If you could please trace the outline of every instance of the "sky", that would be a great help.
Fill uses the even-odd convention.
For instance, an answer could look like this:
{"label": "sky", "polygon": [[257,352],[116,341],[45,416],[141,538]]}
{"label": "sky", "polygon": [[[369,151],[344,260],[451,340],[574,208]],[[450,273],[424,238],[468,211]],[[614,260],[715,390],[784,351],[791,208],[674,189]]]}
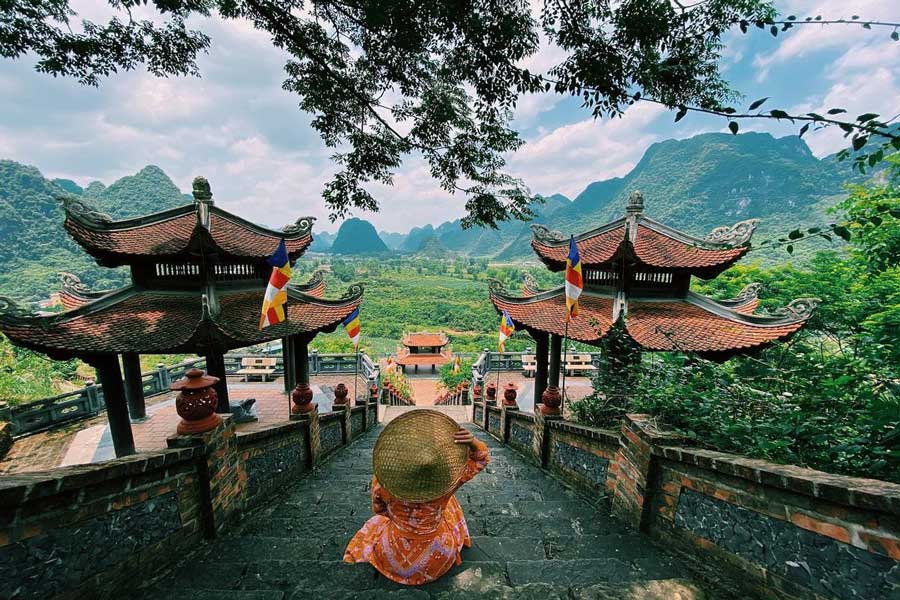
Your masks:
{"label": "sky", "polygon": [[[114,75],[95,89],[34,72],[34,58],[0,59],[0,157],[36,166],[49,178],[69,178],[84,186],[95,179],[109,184],[150,164],[160,166],[186,193],[194,176],[203,175],[210,181],[217,204],[248,219],[273,226],[292,222],[301,214],[317,217],[316,231],[335,231],[340,222],[331,223],[320,192],[334,170],[329,151],[309,124],[311,116],[298,110],[296,98],[281,89],[285,56],[247,22],[208,18],[188,23],[213,38],[209,52],[198,60],[202,77],[158,79],[141,70]],[[746,36],[738,31],[726,33],[722,68],[726,78],[746,99],[743,106],[762,96],[771,97],[765,107],[801,112],[846,108],[852,116],[869,111],[892,117],[900,111],[900,43],[891,41],[889,29],[815,25],[797,27],[776,37],[752,27]],[[508,158],[508,172],[523,179],[533,194],[563,193],[572,199],[591,182],[626,175],[652,143],[672,138],[686,138],[707,131],[726,131],[727,120],[692,114],[674,124],[674,114],[656,105],[637,103],[620,119],[596,120],[573,99],[544,93],[520,99],[513,124],[527,143]],[[436,224],[464,216],[464,196],[447,194],[431,179],[426,163],[411,157],[397,174],[393,186],[372,185],[368,188],[382,205],[379,213],[357,211],[354,215],[369,220],[380,230],[404,232],[427,223]],[[895,0],[780,0],[775,3],[782,15],[815,16],[900,21],[900,3]],[[804,139],[818,157],[845,147],[839,129],[808,133]],[[797,126],[763,120],[741,123],[741,131],[767,131],[778,137],[797,134]],[[558,48],[544,47],[524,64],[533,71],[545,71],[562,58]],[[109,13],[106,0],[72,0],[81,17],[97,18]]]}

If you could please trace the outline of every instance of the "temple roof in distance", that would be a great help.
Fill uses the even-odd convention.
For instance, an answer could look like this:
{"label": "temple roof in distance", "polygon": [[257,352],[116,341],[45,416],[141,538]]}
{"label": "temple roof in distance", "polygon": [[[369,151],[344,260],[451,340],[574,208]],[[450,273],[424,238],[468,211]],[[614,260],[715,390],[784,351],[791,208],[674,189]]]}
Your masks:
{"label": "temple roof in distance", "polygon": [[427,365],[442,365],[447,363],[452,359],[452,355],[448,352],[432,353],[410,353],[409,348],[401,348],[396,355],[395,361],[399,364],[404,366]]}
{"label": "temple roof in distance", "polygon": [[281,324],[259,329],[259,316],[265,289],[256,286],[232,287],[215,290],[215,298],[193,292],[143,289],[129,286],[67,311],[51,316],[35,316],[0,297],[0,327],[13,343],[62,359],[102,352],[172,353],[195,352],[210,346],[228,349],[265,342],[291,335],[333,331],[362,301],[362,286],[355,285],[339,300],[329,300],[309,295],[289,285],[287,317]]}
{"label": "temple roof in distance", "polygon": [[404,334],[401,344],[407,347],[427,347],[444,346],[450,342],[445,333],[441,332],[437,333],[425,332],[417,332],[415,333],[408,333]]}
{"label": "temple roof in distance", "polygon": [[115,221],[110,217],[93,209],[81,199],[74,197],[64,197],[65,228],[78,244],[105,266],[117,266],[143,259],[160,260],[196,253],[202,244],[221,257],[228,259],[266,259],[273,254],[281,238],[285,241],[291,260],[298,258],[312,242],[313,217],[304,217],[278,231],[255,224],[216,207],[212,202],[208,183],[201,177],[193,183],[196,202],[146,216]]}
{"label": "temple roof in distance", "polygon": [[[814,299],[799,299],[773,314],[752,314],[758,288],[745,288],[744,297],[719,302],[690,291],[685,298],[652,298],[628,297],[621,293],[600,293],[586,289],[580,300],[581,313],[568,325],[568,337],[589,344],[597,344],[621,317],[627,334],[646,350],[695,352],[712,359],[725,359],[735,354],[755,350],[777,340],[786,339],[802,327],[811,315],[816,303]],[[490,298],[498,311],[507,310],[517,328],[560,335],[565,335],[565,293],[563,287],[522,297],[511,296],[496,282],[491,283]]]}
{"label": "temple roof in distance", "polygon": [[[749,240],[759,220],[753,219],[740,222],[730,227],[717,227],[704,238],[695,237],[662,224],[643,215],[643,199],[637,191],[632,196],[626,209],[627,216],[574,237],[585,268],[602,268],[624,259],[633,260],[655,269],[686,271],[704,278],[711,278],[726,269],[749,250]],[[568,253],[569,237],[540,225],[531,225],[534,233],[531,244],[540,259],[553,271],[564,270]]]}
{"label": "temple roof in distance", "polygon": [[112,291],[108,290],[92,290],[82,282],[76,275],[60,271],[59,276],[61,283],[59,298],[64,310],[71,310],[80,306],[98,299]]}

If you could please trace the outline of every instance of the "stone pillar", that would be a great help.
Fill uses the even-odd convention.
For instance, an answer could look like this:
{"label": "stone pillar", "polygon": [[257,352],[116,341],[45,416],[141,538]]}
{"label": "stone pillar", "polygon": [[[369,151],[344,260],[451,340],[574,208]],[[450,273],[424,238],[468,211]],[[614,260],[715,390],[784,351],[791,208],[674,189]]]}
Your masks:
{"label": "stone pillar", "polygon": [[559,387],[562,355],[562,337],[558,335],[554,334],[550,336],[549,359],[548,381],[547,385],[552,386]]}
{"label": "stone pillar", "polygon": [[218,350],[210,349],[205,354],[207,375],[208,374],[220,379],[214,386],[218,397],[218,403],[216,412],[223,414],[230,413],[229,399],[227,385],[224,358],[224,353]]}
{"label": "stone pillar", "polygon": [[214,428],[203,433],[179,435],[168,438],[167,443],[169,448],[199,448],[201,456],[198,460],[199,487],[201,495],[200,511],[205,535],[210,538],[215,537],[242,508],[246,475],[241,473],[243,464],[239,457],[239,450],[231,417],[227,415],[222,417],[222,422]]}
{"label": "stone pillar", "polygon": [[546,467],[549,461],[550,441],[549,429],[551,421],[563,419],[558,415],[546,415],[539,411],[535,411],[534,415],[533,448],[533,453],[536,460],[542,467]]}
{"label": "stone pillar", "polygon": [[501,405],[501,421],[500,436],[503,443],[508,445],[510,432],[510,416],[519,411],[518,407],[514,405],[512,406],[505,404]]}
{"label": "stone pillar", "polygon": [[315,408],[312,412],[304,414],[290,416],[290,420],[304,420],[308,421],[308,438],[307,445],[308,467],[311,468],[317,464],[319,458],[321,441],[320,440],[320,424],[318,411]]}
{"label": "stone pillar", "polygon": [[542,395],[548,384],[549,339],[549,335],[545,333],[534,333],[534,337],[536,344],[536,363],[533,404],[535,406],[534,411],[537,411],[536,405],[540,403]]}
{"label": "stone pillar", "polygon": [[125,392],[130,416],[132,422],[141,422],[147,419],[145,404],[145,400],[139,355],[136,353],[124,353],[122,356],[122,362]]}
{"label": "stone pillar", "polygon": [[89,362],[96,370],[102,386],[110,430],[117,457],[127,456],[135,453],[135,446],[128,413],[125,390],[119,365],[118,357],[114,354],[98,355]]}
{"label": "stone pillar", "polygon": [[650,416],[643,414],[626,414],[622,421],[619,438],[619,447],[614,461],[609,468],[609,476],[613,482],[612,488],[611,513],[638,529],[645,528],[649,518],[651,481],[653,474],[653,446],[677,443],[681,440],[677,435],[656,430],[650,421]]}

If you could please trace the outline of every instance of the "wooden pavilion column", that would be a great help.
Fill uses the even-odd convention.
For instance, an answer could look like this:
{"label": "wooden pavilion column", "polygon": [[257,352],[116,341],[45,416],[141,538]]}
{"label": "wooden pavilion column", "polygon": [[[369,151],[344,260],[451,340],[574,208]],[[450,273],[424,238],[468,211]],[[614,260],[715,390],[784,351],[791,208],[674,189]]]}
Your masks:
{"label": "wooden pavilion column", "polygon": [[548,386],[552,386],[559,387],[562,352],[562,336],[553,333],[550,337],[549,362]]}
{"label": "wooden pavilion column", "polygon": [[533,405],[540,404],[543,393],[548,385],[549,336],[546,332],[535,332],[532,335],[536,343],[536,364]]}
{"label": "wooden pavilion column", "polygon": [[135,454],[135,447],[127,406],[125,389],[117,355],[113,354],[102,354],[95,357],[89,362],[94,366],[103,389],[103,394],[111,434],[117,458]]}
{"label": "wooden pavilion column", "polygon": [[130,417],[132,421],[142,421],[147,419],[139,354],[130,352],[122,354],[122,363],[124,378],[124,386]]}
{"label": "wooden pavilion column", "polygon": [[294,336],[288,336],[282,339],[282,360],[284,373],[283,380],[285,393],[290,394],[296,384],[296,364],[294,358],[295,349],[294,348]]}
{"label": "wooden pavilion column", "polygon": [[210,349],[205,353],[206,367],[207,374],[218,377],[219,381],[214,386],[218,398],[218,402],[216,410],[217,413],[230,413],[230,409],[224,360],[224,353],[214,349]]}
{"label": "wooden pavilion column", "polygon": [[300,336],[293,336],[292,348],[293,352],[295,384],[297,385],[304,384],[308,386],[309,382],[309,354],[308,345],[310,340]]}

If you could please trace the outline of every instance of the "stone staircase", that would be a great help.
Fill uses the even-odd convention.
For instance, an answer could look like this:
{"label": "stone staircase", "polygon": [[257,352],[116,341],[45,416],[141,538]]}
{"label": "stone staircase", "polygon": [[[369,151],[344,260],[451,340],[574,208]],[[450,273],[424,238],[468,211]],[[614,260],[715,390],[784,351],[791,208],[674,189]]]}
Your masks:
{"label": "stone staircase", "polygon": [[702,591],[682,562],[651,545],[648,540],[609,517],[605,509],[598,510],[510,450],[477,430],[476,435],[489,444],[493,458],[487,469],[460,490],[457,496],[466,515],[474,546],[463,552],[463,562],[438,581],[415,589],[397,585],[380,576],[371,566],[342,564],[344,545],[371,514],[368,494],[371,475],[371,452],[380,429],[376,429],[340,452],[272,501],[246,516],[240,524],[180,564],[139,596],[146,600],[226,600],[375,599],[443,599],[484,598],[685,600],[724,597],[711,590]]}

